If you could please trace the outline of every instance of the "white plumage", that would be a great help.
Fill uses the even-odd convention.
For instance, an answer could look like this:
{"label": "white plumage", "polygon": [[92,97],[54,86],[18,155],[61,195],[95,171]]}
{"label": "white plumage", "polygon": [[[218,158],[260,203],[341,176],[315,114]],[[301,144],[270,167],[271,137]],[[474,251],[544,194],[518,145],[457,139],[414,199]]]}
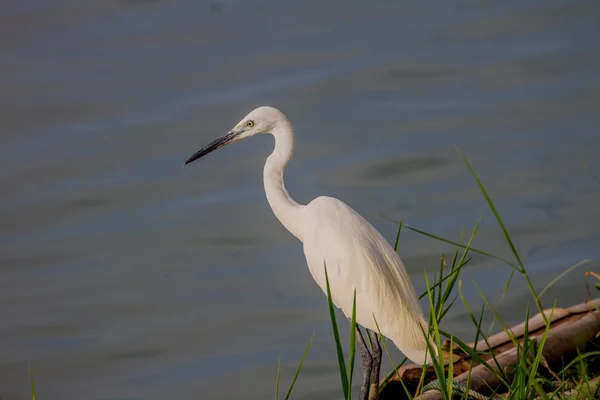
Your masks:
{"label": "white plumage", "polygon": [[375,317],[382,334],[393,341],[398,348],[412,361],[417,364],[429,363],[431,358],[427,352],[426,325],[412,282],[399,256],[377,230],[353,209],[338,199],[327,197],[318,197],[305,206],[297,203],[289,196],[283,181],[283,171],[292,155],[294,147],[294,137],[292,125],[282,112],[272,107],[261,107],[252,111],[229,132],[200,150],[187,160],[187,164],[224,145],[256,134],[271,133],[275,139],[275,148],[264,165],[264,185],[267,199],[275,215],[286,228],[303,243],[304,252],[311,275],[326,294],[324,266],[327,266],[332,299],[335,305],[348,317],[352,315],[353,295],[356,288],[356,320],[358,324],[373,331],[378,332]]}
{"label": "white plumage", "polygon": [[394,250],[375,228],[349,206],[337,199],[329,197],[319,197],[307,205],[303,212],[306,222],[303,238],[304,251],[310,272],[319,286],[326,294],[326,285],[324,273],[323,259],[326,263],[329,277],[332,300],[349,318],[352,314],[353,300],[353,291],[356,287],[356,322],[366,328],[378,332],[377,324],[383,335],[392,340],[399,349],[412,361],[418,364],[424,364],[427,345],[423,333],[427,328],[412,283],[401,260]]}

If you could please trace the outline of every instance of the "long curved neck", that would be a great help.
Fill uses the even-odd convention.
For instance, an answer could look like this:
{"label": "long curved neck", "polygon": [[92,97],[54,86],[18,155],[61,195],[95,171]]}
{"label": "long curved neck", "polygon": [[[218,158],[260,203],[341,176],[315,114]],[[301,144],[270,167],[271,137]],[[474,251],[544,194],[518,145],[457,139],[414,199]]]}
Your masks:
{"label": "long curved neck", "polygon": [[264,169],[264,185],[267,199],[275,215],[288,231],[302,242],[301,228],[302,218],[300,213],[304,206],[299,204],[292,199],[285,187],[283,180],[283,172],[293,153],[294,145],[294,140],[293,129],[289,121],[279,121],[277,125],[272,129],[271,133],[275,139],[275,147],[273,151],[266,161]]}

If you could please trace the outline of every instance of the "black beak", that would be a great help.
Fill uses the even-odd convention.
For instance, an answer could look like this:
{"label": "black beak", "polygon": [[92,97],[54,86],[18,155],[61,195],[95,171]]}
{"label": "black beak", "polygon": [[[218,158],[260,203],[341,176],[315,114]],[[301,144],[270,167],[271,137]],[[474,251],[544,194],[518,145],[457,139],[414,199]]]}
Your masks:
{"label": "black beak", "polygon": [[202,157],[207,154],[224,146],[231,142],[241,132],[237,132],[232,130],[223,136],[215,140],[209,144],[198,151],[193,155],[185,161],[184,166]]}

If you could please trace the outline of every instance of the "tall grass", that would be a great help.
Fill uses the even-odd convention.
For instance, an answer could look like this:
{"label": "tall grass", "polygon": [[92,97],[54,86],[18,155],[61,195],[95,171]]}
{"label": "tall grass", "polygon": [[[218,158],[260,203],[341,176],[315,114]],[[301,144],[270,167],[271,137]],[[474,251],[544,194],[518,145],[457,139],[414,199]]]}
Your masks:
{"label": "tall grass", "polygon": [[342,387],[344,394],[344,399],[349,400],[351,399],[351,388],[353,375],[355,351],[356,305],[356,291],[354,291],[353,304],[353,308],[350,331],[349,354],[349,361],[348,368],[346,368],[345,360],[335,315],[334,305],[332,301],[331,296],[328,274],[326,265],[324,265],[324,271],[326,280],[328,304],[335,342]]}
{"label": "tall grass", "polygon": [[[434,274],[432,283],[425,273],[426,289],[418,298],[426,297],[428,302],[430,336],[439,357],[433,357],[432,364],[437,382],[436,389],[440,391],[444,399],[450,400],[458,389],[453,380],[452,368],[445,369],[442,354],[444,350],[451,359],[454,351],[462,352],[471,358],[466,384],[459,388],[463,399],[468,399],[474,361],[492,371],[508,392],[508,399],[549,399],[558,394],[566,394],[566,385],[556,387],[556,382],[561,380],[554,372],[549,371],[554,381],[540,374],[540,366],[546,365],[542,352],[550,326],[555,306],[550,310],[549,318],[545,313],[540,299],[550,287],[566,275],[591,260],[584,260],[570,267],[553,280],[537,294],[523,261],[503,220],[490,195],[465,156],[457,150],[474,180],[495,219],[514,258],[510,261],[471,246],[482,219],[478,220],[467,242],[455,241],[409,226],[399,220],[394,246],[397,252],[403,228],[442,242],[456,246],[448,268],[446,256],[442,254],[438,273]],[[513,268],[501,294],[503,299],[516,273],[525,281],[536,308],[542,315],[545,325],[540,339],[532,340],[528,335],[529,306],[525,311],[525,332],[522,343],[514,337],[484,293],[475,285],[484,303],[477,317],[462,294],[463,284],[459,273],[471,260],[470,253],[480,254]],[[504,370],[493,353],[489,353],[489,362],[484,360],[482,349],[472,348],[458,338],[440,329],[440,323],[459,297],[463,304],[475,329],[474,344],[482,340],[490,347],[482,327],[483,316],[487,309],[512,341],[517,351],[517,361],[510,371]],[[354,355],[355,350],[354,343],[356,295],[354,295],[354,309],[351,323],[349,347],[349,360],[346,364],[333,304],[331,298],[327,271],[325,266],[329,312],[335,343],[343,395],[346,400],[351,399],[351,391]],[[394,363],[386,341],[383,337],[382,344],[394,370],[383,379],[380,389],[384,388],[397,372],[399,367],[406,362],[406,358],[399,364]],[[583,354],[565,367],[562,372],[562,382],[566,382],[565,371],[576,365],[585,365],[586,360],[593,357],[600,358],[600,351]],[[600,386],[597,382],[593,385],[586,374],[580,381],[579,388],[586,386],[586,393],[600,393]],[[411,393],[400,379],[407,398],[417,397],[423,393],[425,372],[425,367],[416,393]],[[449,347],[443,348],[444,338],[449,339]],[[591,176],[600,183],[596,177],[590,172]]]}

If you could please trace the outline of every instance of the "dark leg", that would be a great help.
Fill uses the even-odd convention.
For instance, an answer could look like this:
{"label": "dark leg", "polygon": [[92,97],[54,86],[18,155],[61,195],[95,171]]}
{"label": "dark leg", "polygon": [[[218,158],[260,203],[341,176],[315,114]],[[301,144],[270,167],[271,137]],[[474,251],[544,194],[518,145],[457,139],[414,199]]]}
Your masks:
{"label": "dark leg", "polygon": [[380,370],[382,358],[382,352],[381,345],[378,339],[378,334],[372,331],[369,331],[373,344],[373,352],[372,356],[373,362],[372,375],[370,391],[371,391],[371,400],[379,400],[379,388]]}
{"label": "dark leg", "polygon": [[361,355],[363,366],[363,379],[361,385],[360,396],[360,400],[368,400],[369,396],[370,380],[373,364],[373,359],[366,343],[358,325],[357,324],[356,329],[357,336],[356,338]]}

